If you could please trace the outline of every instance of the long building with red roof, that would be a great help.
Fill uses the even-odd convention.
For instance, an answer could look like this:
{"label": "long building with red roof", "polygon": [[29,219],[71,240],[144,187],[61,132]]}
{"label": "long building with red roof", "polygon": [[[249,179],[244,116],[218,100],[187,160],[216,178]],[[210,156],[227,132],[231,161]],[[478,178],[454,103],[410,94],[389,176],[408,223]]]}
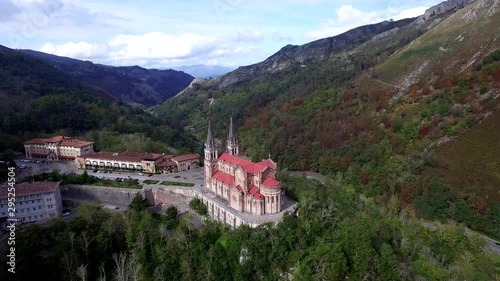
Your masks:
{"label": "long building with red roof", "polygon": [[270,159],[264,160],[260,162],[253,162],[239,156],[239,148],[238,141],[234,134],[233,129],[232,118],[227,143],[226,152],[219,155],[217,147],[210,125],[208,129],[207,140],[205,144],[205,187],[208,191],[225,200],[230,207],[240,212],[245,212],[257,215],[272,214],[276,214],[280,212],[284,202],[284,190],[281,186],[281,182],[276,179],[276,164]]}
{"label": "long building with red roof", "polygon": [[70,137],[60,135],[50,138],[37,138],[29,140],[24,143],[25,148],[26,158],[31,159],[42,159],[54,161],[65,160],[75,160],[77,157],[94,152],[94,142],[83,141]]}

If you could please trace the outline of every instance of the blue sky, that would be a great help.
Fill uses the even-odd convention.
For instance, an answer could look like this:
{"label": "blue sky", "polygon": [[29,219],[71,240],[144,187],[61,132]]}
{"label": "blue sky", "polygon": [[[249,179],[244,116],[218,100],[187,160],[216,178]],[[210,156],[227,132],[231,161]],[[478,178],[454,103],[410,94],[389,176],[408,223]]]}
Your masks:
{"label": "blue sky", "polygon": [[112,65],[138,65],[151,68],[166,68],[184,65],[204,64],[236,67],[262,61],[287,44],[300,45],[317,39],[335,35],[358,26],[390,19],[399,19],[421,15],[428,8],[441,2],[441,0],[412,0],[400,1],[392,0],[350,1],[328,0],[187,0],[139,1],[123,0],[0,0],[0,44],[11,48],[39,50],[44,52]]}

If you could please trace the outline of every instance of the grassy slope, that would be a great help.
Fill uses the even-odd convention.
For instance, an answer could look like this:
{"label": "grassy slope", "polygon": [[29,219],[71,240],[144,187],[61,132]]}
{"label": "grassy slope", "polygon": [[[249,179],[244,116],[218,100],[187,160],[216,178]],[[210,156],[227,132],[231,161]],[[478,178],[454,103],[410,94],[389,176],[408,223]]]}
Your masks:
{"label": "grassy slope", "polygon": [[453,71],[460,73],[471,63],[498,48],[499,42],[493,38],[498,38],[498,22],[500,22],[500,13],[489,14],[492,1],[486,1],[489,6],[482,6],[484,1],[479,1],[459,11],[412,42],[406,47],[401,49],[385,62],[374,69],[372,76],[378,76],[379,79],[392,84],[403,86],[403,80],[425,64],[419,76],[434,79],[442,72]]}
{"label": "grassy slope", "polygon": [[[498,107],[498,100],[492,99],[499,93],[498,82],[494,81],[499,67],[498,63],[490,66],[488,70],[478,71],[474,69],[486,55],[500,48],[498,40],[498,22],[500,22],[500,13],[489,14],[493,9],[487,6],[481,6],[482,1],[478,2],[458,12],[399,51],[389,59],[374,69],[371,75],[380,81],[371,80],[366,74],[357,81],[365,90],[374,87],[385,88],[396,92],[402,91],[380,83],[382,81],[408,89],[413,85],[417,92],[425,92],[416,98],[408,97],[390,113],[393,117],[399,114],[413,116],[420,114],[432,103],[432,95],[439,92],[447,99],[453,95],[453,101],[447,106],[464,107],[471,105],[478,109],[450,116],[444,116],[438,127],[442,131],[450,128],[442,123],[461,124],[468,118],[477,122]],[[427,170],[424,174],[439,177],[465,196],[478,196],[493,202],[500,202],[500,161],[500,113],[496,112],[479,125],[436,149],[434,155],[437,161],[438,167]],[[482,86],[489,90],[489,104],[484,103],[485,97],[477,94]],[[466,90],[457,94],[457,78],[466,81]],[[407,85],[402,82],[420,67],[422,71]],[[434,135],[434,139],[451,135],[446,134]],[[417,121],[426,123],[425,118]],[[463,94],[463,98],[457,97]],[[428,90],[432,86],[433,90]]]}
{"label": "grassy slope", "polygon": [[450,141],[438,147],[435,151],[435,155],[438,161],[438,167],[430,169],[425,173],[428,175],[434,175],[443,179],[462,192],[468,195],[476,194],[476,196],[485,197],[493,201],[500,202],[500,196],[500,112],[496,112],[485,120],[479,125]]}

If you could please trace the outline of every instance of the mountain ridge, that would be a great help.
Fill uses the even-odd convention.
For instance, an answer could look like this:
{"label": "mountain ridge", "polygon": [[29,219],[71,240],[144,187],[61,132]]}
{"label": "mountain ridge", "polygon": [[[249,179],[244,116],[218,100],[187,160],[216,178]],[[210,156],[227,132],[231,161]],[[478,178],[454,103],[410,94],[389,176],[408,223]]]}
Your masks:
{"label": "mountain ridge", "polygon": [[194,77],[183,72],[170,69],[166,70],[152,69],[148,69],[137,66],[125,66],[115,67],[66,57],[62,57],[31,50],[14,50],[16,51],[43,60],[82,82],[102,89],[122,102],[129,104],[138,104],[148,106],[152,106],[160,104],[176,95],[190,84]]}

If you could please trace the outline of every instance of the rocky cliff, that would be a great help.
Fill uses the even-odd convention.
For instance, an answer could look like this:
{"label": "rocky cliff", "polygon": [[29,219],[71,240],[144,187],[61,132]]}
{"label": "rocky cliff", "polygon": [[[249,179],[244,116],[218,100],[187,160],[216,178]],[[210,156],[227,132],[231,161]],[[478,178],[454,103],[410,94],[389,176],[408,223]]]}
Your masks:
{"label": "rocky cliff", "polygon": [[287,45],[264,61],[256,64],[241,67],[229,73],[211,81],[211,83],[218,83],[220,87],[225,87],[254,77],[258,75],[280,71],[294,64],[299,64],[305,66],[311,62],[330,59],[340,52],[349,49],[353,48],[371,39],[380,34],[396,28],[400,28],[407,25],[416,19],[404,19],[397,21],[385,21],[380,23],[363,26],[353,29],[339,35],[317,40],[300,46],[292,45]]}
{"label": "rocky cliff", "polygon": [[455,11],[464,7],[476,1],[477,0],[448,0],[432,7],[426,10],[424,14],[418,19],[422,21],[427,21],[432,19],[440,15],[447,13],[451,11]]}

